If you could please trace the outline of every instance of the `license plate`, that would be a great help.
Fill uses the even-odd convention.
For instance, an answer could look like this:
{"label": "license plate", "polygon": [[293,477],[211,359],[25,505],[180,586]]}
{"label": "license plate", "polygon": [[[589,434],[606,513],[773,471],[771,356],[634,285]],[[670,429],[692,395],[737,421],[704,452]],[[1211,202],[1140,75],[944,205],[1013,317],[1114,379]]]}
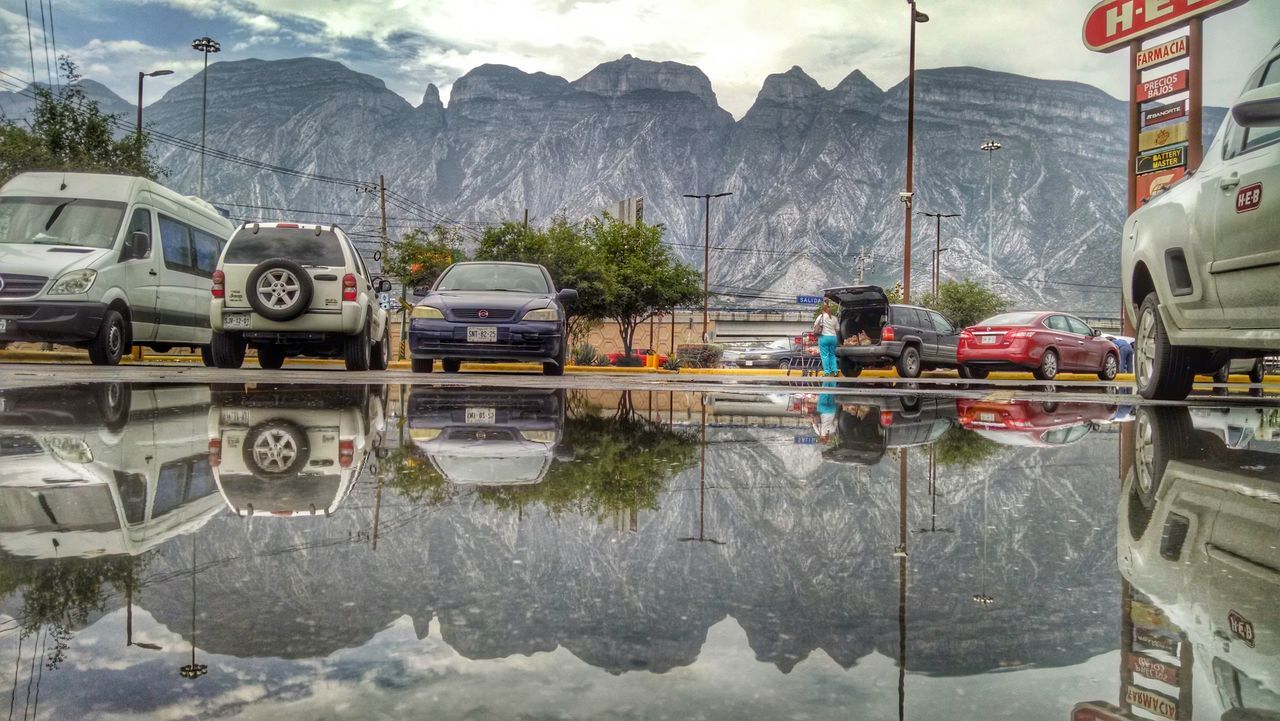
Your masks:
{"label": "license plate", "polygon": [[997,337],[993,335],[987,335],[983,336],[980,336],[980,343],[984,345],[991,345],[997,343]]}
{"label": "license plate", "polygon": [[7,332],[9,320],[5,319],[0,319],[0,333]]}
{"label": "license plate", "polygon": [[221,422],[225,425],[247,425],[249,421],[249,412],[246,410],[223,410],[221,413]]}
{"label": "license plate", "polygon": [[497,341],[497,327],[467,327],[467,341],[471,343],[493,343]]}
{"label": "license plate", "polygon": [[995,413],[984,412],[980,412],[978,415],[980,421],[985,422],[996,422],[996,417]]}
{"label": "license plate", "polygon": [[223,318],[223,326],[228,329],[237,328],[250,328],[250,319],[248,314],[242,313],[224,313]]}
{"label": "license plate", "polygon": [[465,422],[468,424],[494,424],[496,420],[496,412],[494,408],[467,408],[465,411]]}
{"label": "license plate", "polygon": [[749,367],[754,365],[754,361],[744,361],[743,365]]}

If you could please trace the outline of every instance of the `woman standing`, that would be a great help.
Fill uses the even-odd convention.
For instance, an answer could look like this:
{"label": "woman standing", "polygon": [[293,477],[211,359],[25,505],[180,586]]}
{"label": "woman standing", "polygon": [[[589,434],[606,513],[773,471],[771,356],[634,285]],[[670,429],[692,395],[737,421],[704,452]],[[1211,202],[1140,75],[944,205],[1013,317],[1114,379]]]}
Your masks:
{"label": "woman standing", "polygon": [[814,332],[819,334],[818,344],[822,363],[824,376],[835,376],[837,371],[837,364],[835,354],[838,343],[837,320],[830,312],[830,305],[828,301],[824,301],[819,314],[815,319],[813,326]]}

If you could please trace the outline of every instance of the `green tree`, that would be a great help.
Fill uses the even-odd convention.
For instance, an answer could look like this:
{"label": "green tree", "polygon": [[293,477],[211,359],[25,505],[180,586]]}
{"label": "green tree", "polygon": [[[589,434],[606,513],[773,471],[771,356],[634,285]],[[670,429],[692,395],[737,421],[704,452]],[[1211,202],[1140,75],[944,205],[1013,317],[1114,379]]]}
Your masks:
{"label": "green tree", "polygon": [[965,467],[979,463],[996,454],[1003,446],[974,432],[958,426],[952,426],[939,440],[934,447],[936,461],[940,466]]}
{"label": "green tree", "polygon": [[382,261],[383,272],[399,281],[402,286],[409,289],[430,286],[450,264],[468,259],[461,248],[462,242],[456,229],[443,226],[437,226],[430,231],[414,229],[407,233],[398,241],[389,245],[386,257]]}
{"label": "green tree", "polygon": [[64,55],[60,61],[60,73],[64,82],[56,91],[44,86],[32,86],[36,96],[34,112],[28,129],[6,118],[0,126],[0,183],[24,171],[61,171],[115,173],[140,176],[155,179],[168,173],[157,166],[149,150],[149,136],[130,132],[117,138],[114,134],[116,116],[102,112],[95,101],[89,100],[77,82],[80,77],[74,63]]}
{"label": "green tree", "polygon": [[889,304],[901,304],[903,301],[904,290],[903,285],[900,281],[894,283],[894,285],[884,290]]}
{"label": "green tree", "polygon": [[948,281],[940,283],[938,294],[927,293],[922,297],[920,302],[923,306],[940,312],[960,328],[971,326],[984,319],[1003,312],[1009,307],[1007,301],[996,293],[976,282],[969,280],[960,282]]}

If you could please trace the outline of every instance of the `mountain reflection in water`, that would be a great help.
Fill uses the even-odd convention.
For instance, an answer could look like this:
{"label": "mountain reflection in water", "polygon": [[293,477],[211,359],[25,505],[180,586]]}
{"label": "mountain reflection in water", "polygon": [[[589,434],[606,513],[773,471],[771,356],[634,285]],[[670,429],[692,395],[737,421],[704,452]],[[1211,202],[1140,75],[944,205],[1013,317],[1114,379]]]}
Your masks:
{"label": "mountain reflection in water", "polygon": [[[937,397],[577,392],[433,387],[133,387],[0,392],[0,549],[0,662],[18,665],[15,689],[39,681],[41,710],[53,717],[128,717],[152,713],[260,717],[414,717],[413,704],[431,703],[442,716],[646,717],[692,712],[715,718],[864,716],[916,718],[951,718],[966,710],[997,718],[1043,717],[1049,692],[1059,718],[1084,699],[1119,699],[1114,656],[1131,621],[1118,612],[1122,595],[1139,586],[1125,544],[1133,482],[1121,483],[1122,438],[1164,421],[1113,406],[975,405]],[[1202,418],[1225,438],[1209,455],[1240,451],[1239,419]],[[1248,513],[1254,538],[1276,531],[1274,499]],[[1233,667],[1266,689],[1273,679],[1231,656]],[[1250,444],[1275,427],[1265,414],[1251,417]],[[1260,608],[1251,612],[1260,639],[1273,628]],[[1147,583],[1152,604],[1182,602]],[[1255,496],[1274,498],[1274,482],[1261,481]],[[1249,597],[1227,600],[1251,610]]]}

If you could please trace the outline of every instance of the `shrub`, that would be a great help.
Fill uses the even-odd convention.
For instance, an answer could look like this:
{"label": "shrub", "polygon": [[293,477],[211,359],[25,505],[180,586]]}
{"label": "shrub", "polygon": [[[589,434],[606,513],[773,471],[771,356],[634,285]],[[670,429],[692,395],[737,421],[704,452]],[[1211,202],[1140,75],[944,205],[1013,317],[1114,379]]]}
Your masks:
{"label": "shrub", "polygon": [[694,368],[712,368],[719,367],[724,349],[724,345],[714,344],[687,344],[678,346],[676,357],[677,361],[685,367]]}
{"label": "shrub", "polygon": [[644,358],[635,356],[619,356],[614,364],[618,367],[641,367],[645,365]]}
{"label": "shrub", "polygon": [[582,343],[573,347],[571,361],[573,365],[582,366],[600,365],[601,354],[590,343]]}
{"label": "shrub", "polygon": [[668,357],[663,367],[665,370],[674,371],[679,371],[681,367],[682,363],[680,358],[672,356],[673,357]]}

